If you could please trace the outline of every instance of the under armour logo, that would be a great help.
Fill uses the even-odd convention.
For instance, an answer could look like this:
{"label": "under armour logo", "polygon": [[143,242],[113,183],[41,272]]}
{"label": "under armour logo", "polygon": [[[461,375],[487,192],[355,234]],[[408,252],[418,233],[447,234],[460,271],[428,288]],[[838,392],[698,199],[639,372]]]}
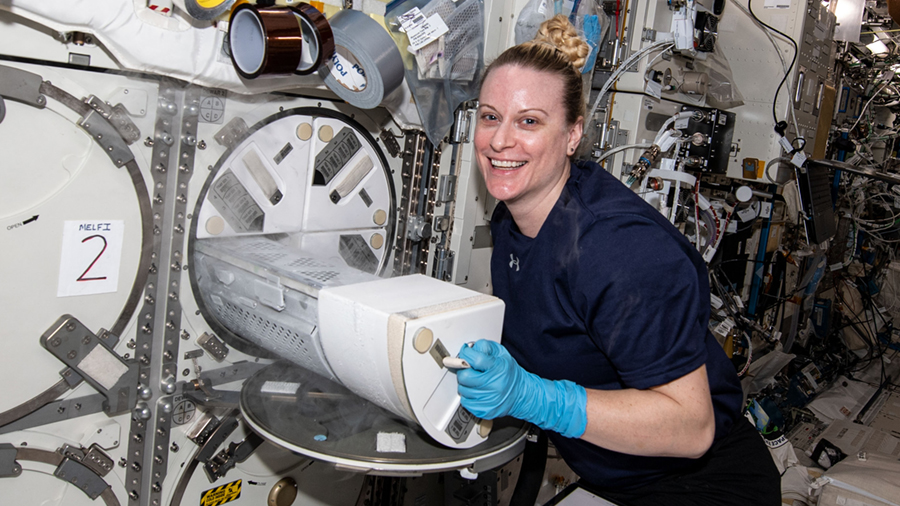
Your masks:
{"label": "under armour logo", "polygon": [[518,273],[519,269],[519,259],[517,258],[511,253],[510,256],[510,260],[511,258],[509,265],[511,269],[514,265]]}

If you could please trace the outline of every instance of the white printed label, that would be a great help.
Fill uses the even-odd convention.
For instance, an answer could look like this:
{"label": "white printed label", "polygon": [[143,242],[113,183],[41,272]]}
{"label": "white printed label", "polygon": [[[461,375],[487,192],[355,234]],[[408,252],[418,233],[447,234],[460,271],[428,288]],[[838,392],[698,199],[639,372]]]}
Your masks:
{"label": "white printed label", "polygon": [[735,325],[734,319],[728,318],[718,324],[714,331],[714,333],[718,334],[723,337],[726,337]]}
{"label": "white printed label", "polygon": [[710,299],[711,305],[714,309],[718,309],[722,307],[723,305],[723,301],[717,296],[713,294],[710,294]]}
{"label": "white printed label", "polygon": [[410,43],[410,48],[415,51],[420,49],[433,42],[450,30],[438,13],[435,13],[424,22],[407,29],[407,33]]}
{"label": "white printed label", "polygon": [[350,90],[356,92],[362,91],[366,88],[367,82],[364,69],[355,60],[352,56],[347,56],[340,54],[336,49],[331,61],[331,74],[341,85]]}
{"label": "white printed label", "polygon": [[784,137],[781,137],[778,142],[785,151],[789,153],[794,149],[790,142]]}
{"label": "white printed label", "polygon": [[764,9],[789,9],[791,6],[791,0],[765,0]]}
{"label": "white printed label", "polygon": [[407,32],[415,26],[426,21],[426,19],[424,15],[418,7],[414,7],[397,18],[401,25],[401,31]]}
{"label": "white printed label", "polygon": [[674,126],[675,129],[684,129],[688,127],[690,119],[689,117],[685,118],[680,118],[676,119]]}
{"label": "white printed label", "polygon": [[84,221],[65,221],[64,225],[57,297],[62,297],[116,292],[124,237],[124,220],[86,220]]}
{"label": "white printed label", "polygon": [[758,208],[753,206],[740,210],[737,214],[739,218],[742,222],[746,222],[752,220],[758,216],[759,212]]}
{"label": "white printed label", "polygon": [[807,157],[804,152],[800,151],[794,154],[791,160],[791,163],[799,168],[803,166],[807,159]]}
{"label": "white printed label", "polygon": [[537,10],[539,14],[543,15],[546,14],[547,6],[547,0],[542,0]]}

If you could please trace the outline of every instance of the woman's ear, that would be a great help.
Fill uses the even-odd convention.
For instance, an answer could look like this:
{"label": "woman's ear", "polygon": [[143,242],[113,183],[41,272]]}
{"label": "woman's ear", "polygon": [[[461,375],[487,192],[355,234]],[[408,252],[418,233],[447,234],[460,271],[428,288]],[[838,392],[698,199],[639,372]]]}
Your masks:
{"label": "woman's ear", "polygon": [[581,115],[571,127],[570,126],[567,144],[567,154],[571,156],[575,153],[582,139],[584,119]]}

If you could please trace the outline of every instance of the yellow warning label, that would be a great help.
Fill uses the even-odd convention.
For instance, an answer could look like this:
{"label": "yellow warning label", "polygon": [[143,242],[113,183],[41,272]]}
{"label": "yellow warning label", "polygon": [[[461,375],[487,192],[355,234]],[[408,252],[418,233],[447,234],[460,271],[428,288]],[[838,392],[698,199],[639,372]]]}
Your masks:
{"label": "yellow warning label", "polygon": [[201,495],[200,506],[219,506],[237,499],[240,497],[241,491],[242,480],[236,480],[236,481],[205,491]]}

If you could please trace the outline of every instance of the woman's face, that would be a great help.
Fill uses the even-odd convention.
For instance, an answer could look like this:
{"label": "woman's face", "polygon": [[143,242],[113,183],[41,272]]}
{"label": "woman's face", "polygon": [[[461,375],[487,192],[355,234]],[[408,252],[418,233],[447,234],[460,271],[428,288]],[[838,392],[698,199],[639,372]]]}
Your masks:
{"label": "woman's face", "polygon": [[582,120],[567,126],[565,110],[562,100],[563,83],[561,78],[552,74],[512,65],[506,65],[492,71],[482,85],[475,129],[475,141],[476,158],[490,194],[510,206],[529,208],[551,199],[554,204],[569,173],[569,156],[577,148],[582,132]]}

